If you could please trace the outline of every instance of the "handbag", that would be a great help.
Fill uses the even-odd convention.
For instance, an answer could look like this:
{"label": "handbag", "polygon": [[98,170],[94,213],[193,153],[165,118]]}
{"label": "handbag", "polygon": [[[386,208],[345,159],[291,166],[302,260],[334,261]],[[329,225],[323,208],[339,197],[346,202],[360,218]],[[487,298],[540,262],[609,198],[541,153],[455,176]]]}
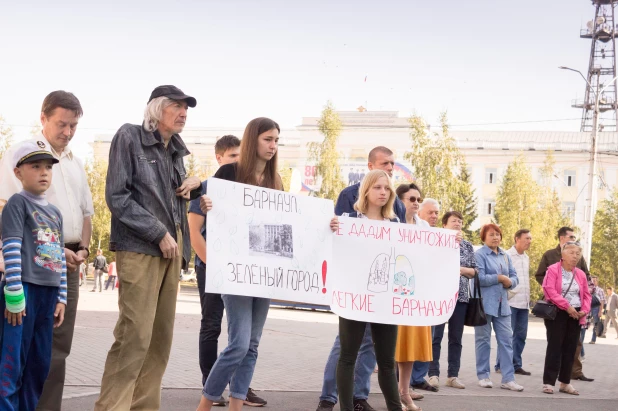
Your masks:
{"label": "handbag", "polygon": [[464,324],[467,326],[482,326],[487,324],[487,320],[483,305],[479,280],[477,272],[474,278],[474,290],[473,295],[470,296],[466,312]]}
{"label": "handbag", "polygon": [[[538,300],[532,309],[532,314],[536,316],[545,320],[554,320],[557,314],[558,309],[553,303],[543,300]],[[565,297],[571,287],[575,277],[575,273],[573,273],[573,276],[569,286],[562,296]]]}

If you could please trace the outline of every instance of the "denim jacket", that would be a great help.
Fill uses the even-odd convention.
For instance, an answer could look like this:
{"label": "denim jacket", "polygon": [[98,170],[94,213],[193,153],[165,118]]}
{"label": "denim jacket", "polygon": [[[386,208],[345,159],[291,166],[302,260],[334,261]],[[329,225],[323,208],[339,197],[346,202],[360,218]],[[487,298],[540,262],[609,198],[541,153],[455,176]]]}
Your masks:
{"label": "denim jacket", "polygon": [[512,283],[510,289],[515,288],[518,284],[518,278],[509,255],[503,249],[499,248],[497,254],[485,245],[475,252],[476,263],[478,271],[478,276],[481,288],[481,294],[485,313],[492,316],[510,316],[511,312],[507,296],[507,288],[504,288],[502,284],[498,282],[498,274],[507,275]]}
{"label": "denim jacket", "polygon": [[[112,214],[110,244],[110,251],[129,251],[159,257],[163,257],[158,244],[168,232],[177,241],[176,224],[180,226],[183,239],[183,268],[187,267],[191,250],[186,210],[186,199],[176,196],[175,191],[186,178],[183,157],[190,153],[179,135],[173,135],[166,149],[161,139],[138,125],[125,124],[118,130],[111,143],[105,193],[107,204]],[[191,192],[191,198],[198,197],[201,191],[201,187]],[[174,210],[176,211],[179,221],[175,221]]]}

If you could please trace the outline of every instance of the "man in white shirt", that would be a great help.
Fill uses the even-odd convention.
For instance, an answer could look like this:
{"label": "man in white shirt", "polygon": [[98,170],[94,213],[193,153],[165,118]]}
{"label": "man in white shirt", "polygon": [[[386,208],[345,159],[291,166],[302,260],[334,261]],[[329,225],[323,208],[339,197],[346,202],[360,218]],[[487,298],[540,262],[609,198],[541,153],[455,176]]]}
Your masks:
{"label": "man in white shirt", "polygon": [[[60,210],[63,216],[63,232],[67,269],[67,283],[68,295],[65,316],[62,326],[54,328],[53,336],[51,366],[37,409],[41,411],[61,409],[62,398],[66,369],[66,359],[69,355],[72,343],[79,292],[79,266],[89,255],[88,247],[92,230],[91,217],[94,213],[92,199],[83,164],[72,152],[68,145],[75,133],[78,122],[83,113],[79,100],[71,93],[63,91],[54,91],[44,98],[40,117],[43,134],[27,141],[33,141],[42,149],[50,151],[60,162],[53,166],[52,184],[46,195],[46,199]],[[22,190],[22,185],[13,173],[12,155],[22,143],[16,143],[9,148],[0,162],[0,205],[14,195]]]}
{"label": "man in white shirt", "polygon": [[[525,252],[530,248],[532,237],[529,229],[519,229],[515,235],[515,244],[506,252],[510,257],[517,274],[519,281],[518,285],[514,289],[509,291],[509,298],[508,302],[511,309],[511,322],[513,334],[512,347],[513,345],[513,362],[515,374],[528,375],[532,374],[522,368],[522,355],[525,345],[527,336],[530,298],[530,286],[529,257]],[[500,364],[497,356],[496,365],[496,370],[500,370]]]}

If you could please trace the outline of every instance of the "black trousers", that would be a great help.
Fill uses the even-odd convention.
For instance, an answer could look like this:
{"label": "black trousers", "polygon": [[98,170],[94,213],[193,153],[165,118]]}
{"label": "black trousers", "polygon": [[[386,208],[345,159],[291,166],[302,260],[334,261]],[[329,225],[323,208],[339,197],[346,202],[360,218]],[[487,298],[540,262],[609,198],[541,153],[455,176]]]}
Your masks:
{"label": "black trousers", "polygon": [[[340,411],[353,411],[354,371],[356,360],[365,331],[367,323],[346,319],[339,316],[339,333],[341,348],[336,378],[339,394]],[[396,346],[398,329],[396,325],[370,323],[372,335],[378,367],[378,381],[389,411],[401,411],[401,403],[398,388],[398,384],[395,372],[395,362],[394,357]]]}
{"label": "black trousers", "polygon": [[543,378],[543,384],[555,385],[557,379],[562,383],[569,384],[576,351],[580,336],[581,328],[579,321],[571,318],[566,311],[558,309],[558,312],[554,320],[544,320],[547,333],[547,345]]}
{"label": "black trousers", "polygon": [[204,385],[209,375],[212,368],[218,357],[218,339],[221,333],[221,326],[224,309],[224,304],[220,294],[205,293],[205,266],[197,266],[195,268],[202,313],[199,336],[199,362],[202,375],[202,386]]}

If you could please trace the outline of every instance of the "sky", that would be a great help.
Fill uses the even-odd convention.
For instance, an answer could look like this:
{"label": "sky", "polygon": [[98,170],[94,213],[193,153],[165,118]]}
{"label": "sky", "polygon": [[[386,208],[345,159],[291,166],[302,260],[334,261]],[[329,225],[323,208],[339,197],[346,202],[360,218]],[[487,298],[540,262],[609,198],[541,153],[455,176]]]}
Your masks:
{"label": "sky", "polygon": [[174,0],[110,0],[93,4],[87,1],[0,0],[0,112],[19,138],[27,137],[32,124],[38,121],[42,100],[49,92],[59,89],[74,92],[85,109],[74,140],[74,150],[84,152],[95,134],[112,134],[124,123],[140,123],[151,90],[161,84],[174,84],[197,99],[197,108],[189,110],[187,128],[244,126],[251,119],[262,115],[275,119],[283,128],[300,125],[302,117],[317,116],[329,99],[338,110],[353,110],[362,105],[371,110],[395,110],[403,117],[415,113],[424,116],[429,123],[436,123],[440,112],[446,110],[454,130],[542,130],[579,131],[581,111],[570,107],[571,100],[584,95],[585,85],[579,74],[557,69],[564,65],[586,72],[591,40],[579,39],[579,30],[595,15],[590,0],[521,0],[514,2],[487,0],[382,0],[378,1],[318,0]]}

